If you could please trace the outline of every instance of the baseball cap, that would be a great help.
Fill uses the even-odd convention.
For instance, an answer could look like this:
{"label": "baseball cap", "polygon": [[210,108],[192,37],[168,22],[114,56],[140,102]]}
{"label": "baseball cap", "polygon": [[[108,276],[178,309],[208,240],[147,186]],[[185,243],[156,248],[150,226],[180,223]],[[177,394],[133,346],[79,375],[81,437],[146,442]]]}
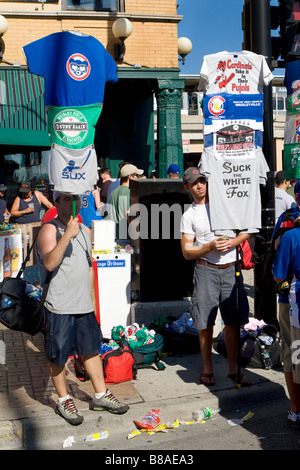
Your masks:
{"label": "baseball cap", "polygon": [[196,182],[198,178],[202,177],[206,179],[204,180],[207,180],[206,176],[201,173],[199,169],[199,168],[194,167],[190,167],[186,169],[183,175],[183,183],[192,183],[192,184]]}
{"label": "baseball cap", "polygon": [[171,164],[167,169],[166,171],[169,173],[178,174],[180,173],[180,167],[176,164]]}
{"label": "baseball cap", "polygon": [[295,183],[294,188],[294,194],[299,194],[300,192],[300,180],[299,180]]}
{"label": "baseball cap", "polygon": [[144,170],[140,169],[139,169],[134,165],[130,164],[126,164],[121,168],[120,173],[120,177],[125,177],[136,174],[138,175],[142,175],[144,172]]}
{"label": "baseball cap", "polygon": [[32,187],[31,189],[31,183],[29,182],[24,182],[20,184],[19,190],[20,192],[24,192],[26,193],[30,191],[31,191]]}

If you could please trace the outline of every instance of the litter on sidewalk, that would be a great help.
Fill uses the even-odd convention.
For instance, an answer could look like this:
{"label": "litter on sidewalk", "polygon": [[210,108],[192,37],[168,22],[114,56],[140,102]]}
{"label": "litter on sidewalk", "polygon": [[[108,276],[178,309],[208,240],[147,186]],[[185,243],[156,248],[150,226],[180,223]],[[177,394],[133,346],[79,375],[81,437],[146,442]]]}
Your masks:
{"label": "litter on sidewalk", "polygon": [[241,425],[243,424],[254,416],[254,413],[250,411],[247,415],[240,419],[230,419],[226,422],[232,426]]}
{"label": "litter on sidewalk", "polygon": [[177,418],[177,419],[172,422],[164,423],[162,423],[158,425],[152,429],[144,429],[134,430],[129,434],[127,435],[127,439],[130,439],[135,437],[143,433],[148,433],[146,434],[151,435],[158,432],[163,432],[167,433],[169,429],[173,429],[177,428],[181,425],[187,425],[201,423],[205,423],[205,420],[197,421],[193,421],[181,420]]}

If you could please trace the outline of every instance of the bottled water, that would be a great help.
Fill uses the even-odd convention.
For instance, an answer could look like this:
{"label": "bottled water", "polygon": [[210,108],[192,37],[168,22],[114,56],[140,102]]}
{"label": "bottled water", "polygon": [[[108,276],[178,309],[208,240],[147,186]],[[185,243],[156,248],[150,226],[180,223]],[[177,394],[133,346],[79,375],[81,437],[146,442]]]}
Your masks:
{"label": "bottled water", "polygon": [[194,411],[192,415],[195,420],[196,421],[207,420],[211,418],[217,414],[222,411],[221,408],[218,408],[214,409],[210,407],[205,407],[198,410]]}

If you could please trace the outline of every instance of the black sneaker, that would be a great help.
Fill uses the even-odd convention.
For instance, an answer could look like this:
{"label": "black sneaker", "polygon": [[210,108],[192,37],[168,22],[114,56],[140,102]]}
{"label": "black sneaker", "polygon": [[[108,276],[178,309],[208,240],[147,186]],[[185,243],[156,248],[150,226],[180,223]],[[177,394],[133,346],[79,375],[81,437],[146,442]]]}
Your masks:
{"label": "black sneaker", "polygon": [[56,413],[63,417],[66,421],[72,425],[78,425],[82,423],[84,419],[83,415],[81,413],[77,408],[72,398],[69,398],[62,402],[57,404],[56,411]]}
{"label": "black sneaker", "polygon": [[300,413],[297,413],[290,411],[288,415],[288,422],[290,423],[291,427],[295,429],[299,429],[300,431]]}
{"label": "black sneaker", "polygon": [[90,409],[96,411],[101,411],[105,410],[115,414],[122,414],[128,411],[129,407],[129,406],[118,401],[111,392],[107,389],[105,393],[105,395],[98,399],[94,397],[90,405]]}

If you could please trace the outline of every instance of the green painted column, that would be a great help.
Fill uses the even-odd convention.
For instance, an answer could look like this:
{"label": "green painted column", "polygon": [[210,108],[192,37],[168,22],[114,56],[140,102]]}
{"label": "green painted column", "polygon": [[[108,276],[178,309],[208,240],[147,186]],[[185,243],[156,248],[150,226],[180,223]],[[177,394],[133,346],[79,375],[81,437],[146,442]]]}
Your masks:
{"label": "green painted column", "polygon": [[157,136],[158,158],[158,174],[159,178],[167,178],[166,170],[170,164],[175,163],[179,165],[181,169],[180,175],[182,178],[183,170],[183,157],[182,144],[181,121],[181,103],[182,91],[184,88],[184,79],[161,80],[158,79],[158,89],[156,90],[157,108]]}

